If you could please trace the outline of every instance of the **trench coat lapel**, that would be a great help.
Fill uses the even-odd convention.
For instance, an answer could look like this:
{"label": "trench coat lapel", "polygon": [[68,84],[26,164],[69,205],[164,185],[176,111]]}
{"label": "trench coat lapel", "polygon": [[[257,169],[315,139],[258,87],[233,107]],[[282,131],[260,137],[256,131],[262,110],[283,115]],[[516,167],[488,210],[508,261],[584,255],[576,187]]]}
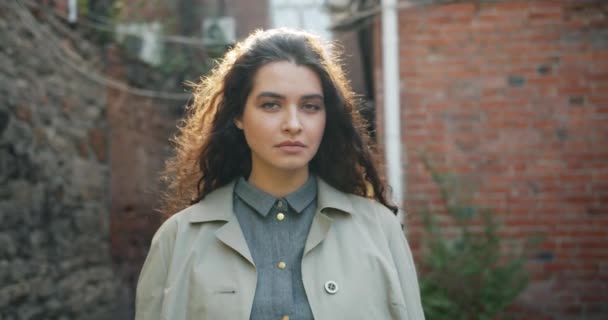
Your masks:
{"label": "trench coat lapel", "polygon": [[233,181],[207,195],[204,200],[196,204],[197,208],[191,215],[189,219],[190,223],[202,223],[216,221],[227,221],[224,225],[217,229],[215,233],[216,237],[222,242],[240,255],[254,265],[253,260],[239,223],[233,210],[233,197],[234,181]]}
{"label": "trench coat lapel", "polygon": [[242,230],[238,221],[236,217],[233,213],[229,221],[215,232],[217,238],[225,244],[240,254],[244,258],[249,261],[253,266],[254,264],[251,254],[243,234]]}
{"label": "trench coat lapel", "polygon": [[331,228],[334,219],[329,216],[330,212],[339,212],[349,214],[349,215],[354,213],[352,205],[348,197],[343,193],[334,188],[320,178],[318,178],[318,200],[317,211],[313,220],[305,246],[304,255],[305,255],[312,250],[324,240]]}
{"label": "trench coat lapel", "polygon": [[333,219],[318,210],[313,220],[305,246],[304,252],[303,254],[305,255],[314,248],[320,243],[324,240],[331,227]]}

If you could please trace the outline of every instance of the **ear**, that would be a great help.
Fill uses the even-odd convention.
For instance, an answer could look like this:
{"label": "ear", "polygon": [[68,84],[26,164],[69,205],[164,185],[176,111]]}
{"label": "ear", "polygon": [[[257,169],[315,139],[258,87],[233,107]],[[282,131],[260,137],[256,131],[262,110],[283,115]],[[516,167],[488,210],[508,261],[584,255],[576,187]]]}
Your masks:
{"label": "ear", "polygon": [[234,119],[233,120],[233,121],[235,125],[237,128],[242,130],[243,128],[241,120],[237,118],[236,118]]}

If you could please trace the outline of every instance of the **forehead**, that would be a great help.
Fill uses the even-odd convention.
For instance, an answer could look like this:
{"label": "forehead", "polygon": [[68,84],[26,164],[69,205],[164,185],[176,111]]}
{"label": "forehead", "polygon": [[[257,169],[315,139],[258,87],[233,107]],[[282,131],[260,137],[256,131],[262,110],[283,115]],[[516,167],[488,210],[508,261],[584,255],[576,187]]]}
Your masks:
{"label": "forehead", "polygon": [[253,81],[252,93],[267,92],[265,91],[276,93],[287,96],[296,96],[314,94],[322,95],[322,89],[321,82],[318,75],[309,67],[303,66],[287,61],[270,62],[262,67],[257,71]]}

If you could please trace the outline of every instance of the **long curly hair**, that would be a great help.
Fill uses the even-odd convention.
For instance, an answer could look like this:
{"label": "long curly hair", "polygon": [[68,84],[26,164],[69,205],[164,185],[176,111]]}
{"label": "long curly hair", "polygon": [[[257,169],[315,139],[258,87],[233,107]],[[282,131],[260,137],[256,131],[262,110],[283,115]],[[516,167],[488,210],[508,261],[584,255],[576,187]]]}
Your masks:
{"label": "long curly hair", "polygon": [[327,118],[325,130],[319,149],[309,164],[310,171],[338,190],[374,199],[396,213],[398,208],[386,198],[387,186],[385,180],[378,173],[378,163],[363,119],[355,106],[359,102],[351,88],[339,63],[337,52],[333,46],[306,32],[280,28],[264,31],[258,30],[233,47],[210,73],[194,85],[193,101],[187,106],[185,118],[178,125],[179,132],[174,139],[176,154],[167,161],[162,177],[167,184],[161,212],[167,217],[203,199],[212,191],[227,184],[239,176],[248,177],[251,170],[251,153],[242,131],[236,127],[233,120],[241,115],[258,69],[265,64],[278,61],[289,61],[301,66],[306,66],[316,73],[321,81]]}

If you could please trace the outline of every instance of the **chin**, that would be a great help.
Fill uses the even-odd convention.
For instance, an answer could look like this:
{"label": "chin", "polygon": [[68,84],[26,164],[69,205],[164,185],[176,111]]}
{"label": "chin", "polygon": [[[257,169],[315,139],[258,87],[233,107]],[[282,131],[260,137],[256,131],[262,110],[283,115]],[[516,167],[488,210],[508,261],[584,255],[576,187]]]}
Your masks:
{"label": "chin", "polygon": [[307,163],[306,165],[302,165],[284,166],[279,166],[275,167],[279,170],[284,171],[291,171],[296,172],[307,168]]}
{"label": "chin", "polygon": [[308,167],[308,161],[299,161],[297,162],[283,163],[274,165],[274,167],[278,169],[278,170],[287,171],[297,171],[305,169]]}

